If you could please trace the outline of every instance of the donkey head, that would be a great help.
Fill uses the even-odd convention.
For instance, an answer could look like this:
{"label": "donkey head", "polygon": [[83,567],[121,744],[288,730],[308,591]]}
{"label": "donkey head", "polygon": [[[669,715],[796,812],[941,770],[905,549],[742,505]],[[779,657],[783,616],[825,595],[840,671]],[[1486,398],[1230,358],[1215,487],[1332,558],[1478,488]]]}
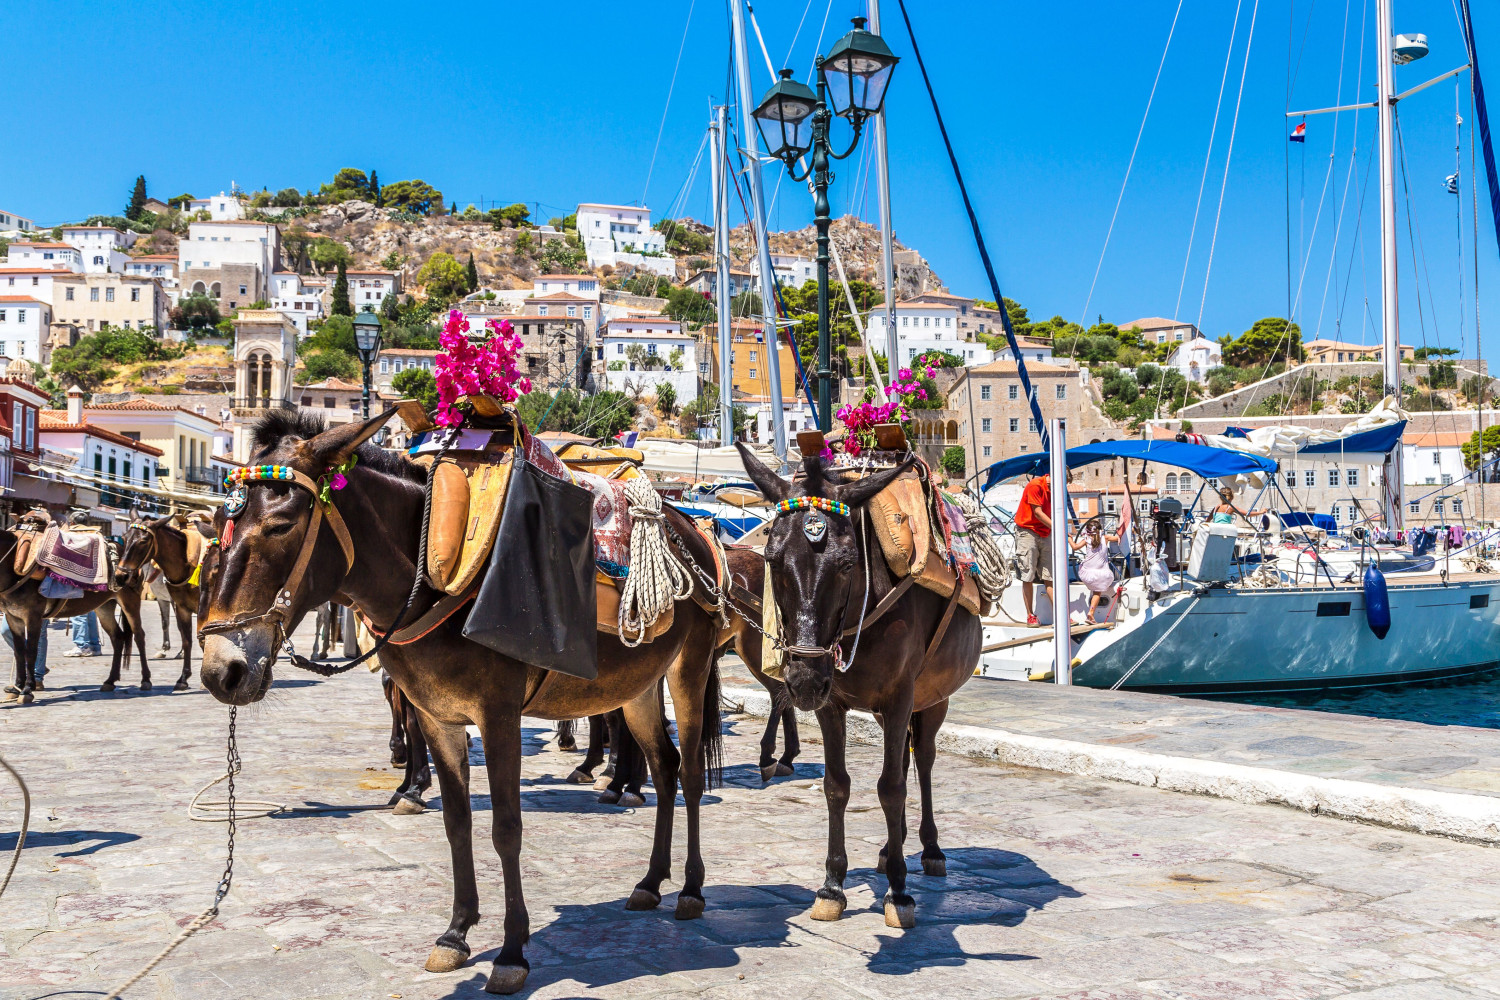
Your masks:
{"label": "donkey head", "polygon": [[153,522],[147,527],[138,517],[128,528],[123,538],[119,556],[113,578],[113,583],[116,588],[125,588],[145,567],[146,563],[150,561],[154,549],[152,529],[167,522],[168,518]]}
{"label": "donkey head", "polygon": [[[206,629],[241,619],[245,623],[229,631],[211,631],[204,639],[201,675],[205,687],[221,702],[238,705],[259,701],[270,687],[278,638],[276,625],[265,616],[290,580],[311,523],[314,498],[305,488],[292,482],[265,480],[245,484],[243,508],[237,512],[228,541],[221,544],[214,570],[202,587],[201,623]],[[341,464],[384,425],[390,414],[383,413],[363,423],[348,423],[323,431],[321,422],[302,414],[272,412],[255,427],[256,448],[250,463],[288,466],[316,481],[330,469]],[[344,581],[345,559],[334,533],[320,524],[320,536],[305,574],[281,612],[289,634],[306,610],[330,599]],[[224,539],[222,510],[216,519]]]}
{"label": "donkey head", "polygon": [[795,484],[787,482],[760,462],[742,443],[738,446],[748,475],[770,501],[777,502],[797,497],[821,497],[847,505],[852,516],[816,509],[799,509],[777,514],[768,534],[765,556],[782,625],[782,639],[787,645],[783,675],[793,704],[804,711],[824,706],[830,697],[842,630],[856,624],[864,583],[859,541],[852,522],[861,507],[907,469],[905,464],[848,483],[831,477],[819,456],[804,457],[805,478]]}

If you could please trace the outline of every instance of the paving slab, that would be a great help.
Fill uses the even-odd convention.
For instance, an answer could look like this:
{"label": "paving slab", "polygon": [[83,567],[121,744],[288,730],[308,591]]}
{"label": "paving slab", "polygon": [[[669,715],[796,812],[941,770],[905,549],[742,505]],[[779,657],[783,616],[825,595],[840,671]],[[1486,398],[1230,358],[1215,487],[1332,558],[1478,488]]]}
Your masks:
{"label": "paving slab", "polygon": [[[851,745],[849,912],[836,923],[812,921],[807,911],[821,876],[826,826],[819,745],[808,739],[793,776],[763,786],[754,767],[762,719],[727,719],[726,784],[713,790],[703,818],[708,910],[698,922],[673,920],[673,882],[659,911],[630,914],[622,905],[646,864],[653,810],[600,806],[589,792],[563,782],[580,755],[557,750],[546,724],[527,720],[523,870],[532,926],[528,998],[639,997],[794,1000],[933,1000],[1386,997],[1482,998],[1500,996],[1500,850],[1256,805],[942,754],[935,773],[937,819],[949,877],[912,876],[919,925],[905,932],[885,927],[879,902],[886,883],[872,869],[885,829],[874,791],[879,759],[871,746]],[[478,998],[499,942],[503,884],[488,838],[489,794],[482,768],[473,775],[482,920],[471,934],[475,961],[450,975],[425,974],[420,963],[447,921],[449,863],[439,800],[421,816],[394,816],[382,808],[394,773],[387,760],[388,715],[375,677],[361,670],[327,680],[281,672],[267,701],[238,715],[244,765],[240,795],[323,809],[243,821],[238,834],[235,885],[218,918],[129,993],[126,998]],[[187,801],[220,767],[227,710],[200,689],[92,696],[99,661],[62,660],[37,705],[0,707],[0,752],[26,776],[33,794],[32,832],[0,911],[0,1000],[106,991],[136,970],[208,902],[222,865],[224,826],[188,820]],[[0,852],[14,847],[18,807],[15,789],[0,776]]]}

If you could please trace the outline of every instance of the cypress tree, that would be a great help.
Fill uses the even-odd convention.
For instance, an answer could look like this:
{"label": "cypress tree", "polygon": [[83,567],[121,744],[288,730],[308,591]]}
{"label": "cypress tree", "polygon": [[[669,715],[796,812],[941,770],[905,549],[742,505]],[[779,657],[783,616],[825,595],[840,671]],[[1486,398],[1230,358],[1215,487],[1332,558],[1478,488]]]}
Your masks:
{"label": "cypress tree", "polygon": [[135,181],[131,197],[125,212],[125,217],[132,222],[140,219],[145,210],[145,203],[147,198],[146,189],[146,183],[143,175],[139,175]]}
{"label": "cypress tree", "polygon": [[339,262],[337,276],[333,289],[331,301],[331,314],[353,317],[354,311],[349,295],[349,289],[345,263]]}
{"label": "cypress tree", "polygon": [[378,208],[383,207],[383,198],[377,172],[372,169],[369,176],[369,186],[372,202]]}
{"label": "cypress tree", "polygon": [[470,293],[477,291],[479,287],[479,281],[474,256],[471,250],[468,260],[466,271],[468,290]]}

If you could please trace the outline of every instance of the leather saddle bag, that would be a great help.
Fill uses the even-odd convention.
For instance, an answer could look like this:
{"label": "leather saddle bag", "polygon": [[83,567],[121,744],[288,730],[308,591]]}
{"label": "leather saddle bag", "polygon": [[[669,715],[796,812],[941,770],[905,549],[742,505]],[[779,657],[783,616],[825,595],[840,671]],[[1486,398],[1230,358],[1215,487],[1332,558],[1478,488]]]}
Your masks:
{"label": "leather saddle bag", "polygon": [[597,601],[592,526],[593,495],[586,489],[544,473],[515,449],[504,508],[483,580],[462,632],[467,638],[521,662],[591,680],[597,676]]}

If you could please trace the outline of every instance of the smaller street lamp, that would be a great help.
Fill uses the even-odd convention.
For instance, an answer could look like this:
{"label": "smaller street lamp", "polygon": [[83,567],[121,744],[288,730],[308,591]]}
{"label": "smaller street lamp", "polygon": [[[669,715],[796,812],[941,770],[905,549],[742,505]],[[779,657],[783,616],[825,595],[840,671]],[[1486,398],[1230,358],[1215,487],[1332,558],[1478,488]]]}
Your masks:
{"label": "smaller street lamp", "polygon": [[[835,44],[827,57],[817,59],[816,91],[792,79],[792,71],[786,68],[752,114],[769,153],[782,161],[794,181],[812,180],[817,233],[819,428],[826,432],[832,430],[831,383],[833,378],[829,310],[829,232],[831,216],[827,190],[832,180],[830,160],[847,158],[858,145],[866,119],[880,112],[893,69],[899,60],[879,36],[865,30],[865,18],[853,18],[854,28]],[[843,153],[833,153],[828,130],[835,114],[849,122],[854,134]],[[798,161],[811,152],[811,163],[799,172]],[[893,373],[899,360],[888,359]]]}
{"label": "smaller street lamp", "polygon": [[353,320],[356,346],[363,369],[362,419],[368,419],[370,415],[370,401],[373,365],[379,354],[382,340],[379,318],[371,309],[367,308],[355,316]]}

